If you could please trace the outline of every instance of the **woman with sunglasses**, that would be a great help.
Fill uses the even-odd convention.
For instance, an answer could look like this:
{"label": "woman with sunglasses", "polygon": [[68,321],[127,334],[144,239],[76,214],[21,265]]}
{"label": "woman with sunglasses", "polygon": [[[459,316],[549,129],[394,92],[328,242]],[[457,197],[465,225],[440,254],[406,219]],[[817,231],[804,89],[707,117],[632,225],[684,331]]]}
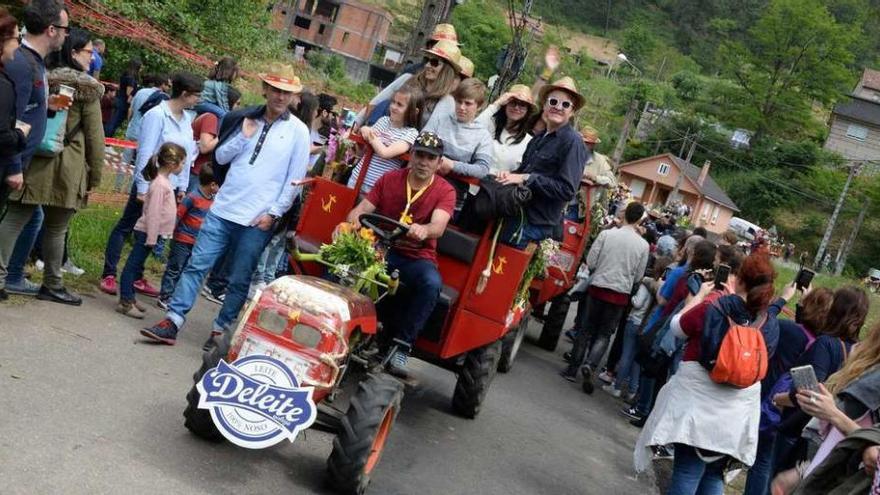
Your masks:
{"label": "woman with sunglasses", "polygon": [[[23,151],[26,145],[26,137],[31,128],[26,123],[18,123],[16,117],[15,100],[16,96],[14,84],[3,68],[4,63],[12,61],[19,46],[19,30],[17,24],[17,19],[10,14],[7,9],[0,7],[0,159],[6,160]],[[0,211],[2,211],[6,195],[4,186],[0,183]],[[5,178],[5,164],[0,162],[0,180]]]}
{"label": "woman with sunglasses", "polygon": [[490,174],[497,175],[503,172],[509,172],[519,167],[526,148],[532,137],[529,133],[530,129],[529,123],[536,112],[536,107],[530,90],[526,85],[516,84],[489,106],[476,119],[485,126],[492,137],[492,161],[490,165]]}
{"label": "woman with sunglasses", "polygon": [[62,283],[61,270],[66,235],[70,221],[77,210],[86,205],[88,193],[99,185],[104,161],[104,137],[100,104],[105,87],[87,73],[94,48],[89,32],[73,28],[60,50],[47,56],[47,76],[50,92],[56,94],[60,85],[72,87],[75,91],[68,112],[62,152],[53,156],[46,154],[35,156],[24,173],[24,184],[22,189],[11,194],[7,214],[0,223],[0,287],[5,283],[6,265],[16,240],[36,209],[42,208],[44,215],[42,249],[45,264],[43,282],[37,294],[38,299],[70,305],[81,305],[81,297],[68,291]]}
{"label": "woman with sunglasses", "polygon": [[424,96],[424,105],[421,112],[420,129],[424,128],[435,110],[442,109],[446,112],[454,112],[455,102],[450,95],[457,87],[459,83],[460,71],[459,62],[461,54],[457,44],[451,41],[441,40],[429,48],[423,50],[426,54],[424,67],[415,75],[405,73],[401,75],[373,98],[368,106],[358,117],[356,126],[366,123],[372,125],[383,116],[387,116],[391,98],[395,92],[406,84],[418,88]]}
{"label": "woman with sunglasses", "polygon": [[498,177],[501,184],[524,184],[532,192],[532,199],[525,213],[525,221],[506,221],[502,239],[517,248],[523,248],[530,242],[538,242],[551,237],[557,229],[561,229],[564,208],[575,196],[589,155],[581,136],[572,125],[573,116],[583,106],[585,99],[578,91],[571,77],[565,77],[541,88],[539,100],[542,108],[541,119],[546,127],[528,143],[519,167],[512,172],[502,172]]}

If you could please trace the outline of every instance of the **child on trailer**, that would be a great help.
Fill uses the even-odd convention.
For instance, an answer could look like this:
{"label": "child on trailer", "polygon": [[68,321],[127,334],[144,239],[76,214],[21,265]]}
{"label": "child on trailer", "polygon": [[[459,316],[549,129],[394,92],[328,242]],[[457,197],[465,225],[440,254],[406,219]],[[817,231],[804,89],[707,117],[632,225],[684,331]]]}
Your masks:
{"label": "child on trailer", "polygon": [[167,305],[173,293],[180,276],[190,257],[197,237],[205,217],[213,202],[214,198],[220,187],[214,175],[210,164],[206,163],[201,166],[198,178],[199,186],[185,197],[177,207],[177,225],[174,232],[172,245],[168,257],[166,268],[162,279],[160,292],[157,304],[162,309],[168,309]]}
{"label": "child on trailer", "polygon": [[[373,149],[374,153],[360,192],[362,194],[369,192],[380,177],[389,171],[403,168],[404,162],[398,156],[407,153],[418,135],[417,129],[419,122],[424,100],[422,93],[418,88],[405,86],[394,93],[391,99],[389,115],[381,118],[371,127],[365,126],[360,128],[360,133]],[[364,162],[362,157],[353,170],[347,185],[350,189],[355,186]]]}
{"label": "child on trailer", "polygon": [[175,194],[169,176],[183,170],[187,154],[181,146],[170,142],[162,145],[157,153],[145,167],[142,173],[144,178],[151,183],[144,199],[143,212],[133,230],[134,245],[124,267],[119,287],[120,297],[116,312],[134,318],[142,319],[145,315],[145,308],[135,300],[134,283],[143,269],[150,252],[161,253],[165,238],[169,237],[174,233],[177,208]]}

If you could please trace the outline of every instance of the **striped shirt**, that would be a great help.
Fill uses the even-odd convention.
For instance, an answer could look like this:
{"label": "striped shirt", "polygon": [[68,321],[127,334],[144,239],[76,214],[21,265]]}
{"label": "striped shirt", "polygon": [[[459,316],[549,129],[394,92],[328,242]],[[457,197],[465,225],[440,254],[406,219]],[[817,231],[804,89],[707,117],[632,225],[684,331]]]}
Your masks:
{"label": "striped shirt", "polygon": [[[373,127],[374,132],[378,135],[384,145],[388,146],[396,142],[405,141],[411,146],[418,135],[418,130],[411,127],[402,127],[398,128],[392,127],[390,118],[386,116],[379,119]],[[404,166],[403,160],[396,158],[387,159],[374,154],[370,162],[361,192],[365,193],[369,192],[378,180],[387,172],[400,169]],[[354,168],[348,183],[348,188],[354,188],[361,170],[363,159],[361,159]]]}
{"label": "striped shirt", "polygon": [[205,217],[209,210],[213,202],[213,197],[209,198],[205,196],[199,186],[196,190],[188,194],[180,203],[177,208],[177,217],[178,221],[177,226],[174,232],[174,241],[186,244],[194,244]]}

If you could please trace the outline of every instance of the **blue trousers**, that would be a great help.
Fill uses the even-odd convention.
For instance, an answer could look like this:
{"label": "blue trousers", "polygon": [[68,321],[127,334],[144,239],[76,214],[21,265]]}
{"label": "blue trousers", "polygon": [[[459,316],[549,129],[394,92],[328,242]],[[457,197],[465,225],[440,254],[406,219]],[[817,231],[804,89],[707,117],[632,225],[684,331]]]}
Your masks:
{"label": "blue trousers", "polygon": [[396,330],[396,338],[412,345],[416,340],[435,307],[442,287],[442,281],[436,265],[432,261],[424,259],[415,259],[402,256],[391,250],[386,258],[389,273],[396,269],[399,273],[402,286],[394,297],[393,304],[397,308],[392,325]]}
{"label": "blue trousers", "polygon": [[[146,247],[146,233],[139,231],[133,231],[134,243],[128,258],[124,266],[119,284],[120,301],[131,301],[135,300],[134,282],[142,277],[145,263],[154,247]],[[162,243],[163,239],[159,239],[157,244]]]}
{"label": "blue trousers", "polygon": [[523,249],[527,246],[529,242],[539,242],[552,236],[553,228],[545,226],[535,226],[525,222],[521,223],[520,219],[509,217],[504,219],[504,223],[499,237],[502,242],[518,249]]}
{"label": "blue trousers", "polygon": [[221,218],[209,212],[206,216],[193,249],[192,254],[177,284],[170,302],[167,317],[181,329],[185,321],[185,317],[194,305],[199,289],[208,273],[220,257],[227,252],[235,251],[235,256],[227,257],[229,261],[229,283],[223,305],[214,323],[214,330],[229,331],[245,302],[253,273],[261,255],[272,234],[272,230],[264,231],[254,226],[241,225]]}
{"label": "blue trousers", "polygon": [[637,347],[640,324],[637,324],[630,320],[627,320],[622,343],[622,352],[616,368],[616,373],[615,388],[619,390],[628,389],[630,393],[637,391],[639,382],[640,370],[640,366],[634,360]]}
{"label": "blue trousers", "polygon": [[24,226],[17,239],[7,267],[6,285],[19,285],[23,283],[25,273],[24,269],[41,229],[44,217],[43,209],[37,205],[29,222]]}
{"label": "blue trousers", "polygon": [[758,445],[756,458],[753,465],[749,469],[744,491],[744,495],[765,495],[769,494],[770,483],[774,474],[774,449],[776,434],[775,430],[770,432],[761,432],[759,435]]}
{"label": "blue trousers", "polygon": [[672,495],[723,495],[724,486],[723,481],[723,472],[726,462],[725,458],[708,464],[699,457],[694,447],[683,444],[675,444],[674,451],[674,459],[672,476],[667,494]]}
{"label": "blue trousers", "polygon": [[177,241],[174,241],[169,251],[165,270],[161,284],[159,299],[166,300],[171,297],[173,293],[181,274],[187,263],[192,253],[193,245]]}
{"label": "blue trousers", "polygon": [[[133,232],[135,224],[142,214],[143,208],[143,203],[137,200],[137,189],[133,183],[128,200],[124,208],[122,215],[111,232],[106,245],[104,254],[105,258],[104,266],[102,274],[102,278],[117,275],[117,266],[119,262],[123,246],[127,237]],[[137,278],[138,279],[143,277],[142,269]]]}

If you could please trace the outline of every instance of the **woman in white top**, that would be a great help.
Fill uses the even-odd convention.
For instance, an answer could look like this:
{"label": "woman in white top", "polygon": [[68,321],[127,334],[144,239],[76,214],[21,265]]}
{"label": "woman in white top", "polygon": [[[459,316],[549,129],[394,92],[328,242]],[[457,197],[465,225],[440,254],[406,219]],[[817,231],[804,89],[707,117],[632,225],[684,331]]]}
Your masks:
{"label": "woman in white top", "polygon": [[520,84],[512,86],[509,91],[500,96],[494,103],[490,105],[478,116],[477,120],[483,123],[493,138],[492,143],[493,158],[490,168],[490,173],[495,176],[502,172],[509,172],[518,168],[525,150],[532,137],[529,133],[530,128],[529,124],[537,110],[532,97],[531,92],[527,86]]}

